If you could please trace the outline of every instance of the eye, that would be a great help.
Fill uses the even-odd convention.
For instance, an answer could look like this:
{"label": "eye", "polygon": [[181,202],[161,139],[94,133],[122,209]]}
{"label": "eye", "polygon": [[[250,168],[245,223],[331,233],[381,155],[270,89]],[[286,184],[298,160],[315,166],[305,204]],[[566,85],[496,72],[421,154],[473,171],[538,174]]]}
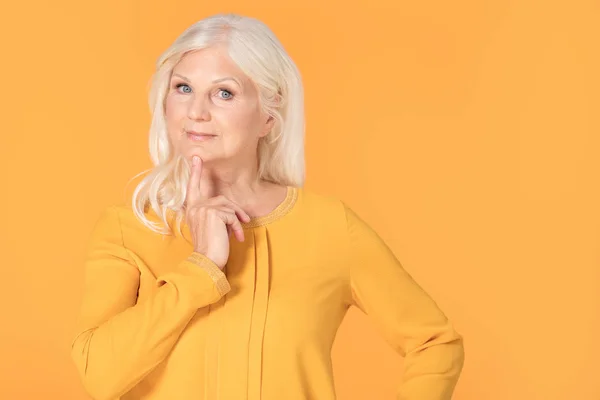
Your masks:
{"label": "eye", "polygon": [[222,99],[227,100],[231,99],[233,97],[233,93],[227,89],[221,88],[219,89],[219,93],[223,93],[227,95],[225,97],[221,97]]}
{"label": "eye", "polygon": [[184,87],[184,93],[191,93],[191,89],[189,85],[182,83],[180,83],[175,86],[178,91],[181,87]]}

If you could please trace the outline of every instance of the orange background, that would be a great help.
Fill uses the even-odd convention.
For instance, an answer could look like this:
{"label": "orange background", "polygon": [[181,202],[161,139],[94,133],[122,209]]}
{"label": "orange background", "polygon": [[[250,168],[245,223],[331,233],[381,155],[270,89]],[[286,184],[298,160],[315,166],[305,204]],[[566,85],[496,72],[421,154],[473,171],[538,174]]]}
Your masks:
{"label": "orange background", "polygon": [[[150,165],[147,149],[147,85],[157,57],[188,25],[212,13],[232,11],[259,17],[273,29],[301,70],[305,84],[307,113],[307,188],[343,198],[373,225],[416,279],[433,295],[465,337],[467,359],[454,399],[463,400],[600,400],[600,216],[599,163],[600,103],[600,5],[592,1],[557,2],[464,0],[385,3],[381,0],[360,3],[292,2],[229,0],[226,8],[199,1],[116,1],[90,2],[64,0],[55,2],[15,2],[3,8],[0,24],[2,45],[2,128],[0,154],[2,181],[2,269],[0,349],[0,399],[85,399],[67,353],[81,294],[84,250],[90,228],[104,207],[122,200],[127,180]],[[402,367],[401,359],[388,348],[366,317],[352,309],[340,330],[333,354],[339,399],[392,399]]]}

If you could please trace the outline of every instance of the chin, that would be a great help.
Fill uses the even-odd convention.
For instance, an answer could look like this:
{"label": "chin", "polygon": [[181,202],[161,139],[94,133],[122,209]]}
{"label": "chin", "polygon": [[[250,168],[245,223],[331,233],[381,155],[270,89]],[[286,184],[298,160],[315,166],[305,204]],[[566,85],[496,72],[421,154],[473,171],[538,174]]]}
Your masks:
{"label": "chin", "polygon": [[180,153],[180,155],[191,163],[192,157],[195,155],[200,157],[204,163],[214,162],[223,159],[223,158],[217,155],[208,153],[199,147],[194,146],[194,147],[187,148]]}

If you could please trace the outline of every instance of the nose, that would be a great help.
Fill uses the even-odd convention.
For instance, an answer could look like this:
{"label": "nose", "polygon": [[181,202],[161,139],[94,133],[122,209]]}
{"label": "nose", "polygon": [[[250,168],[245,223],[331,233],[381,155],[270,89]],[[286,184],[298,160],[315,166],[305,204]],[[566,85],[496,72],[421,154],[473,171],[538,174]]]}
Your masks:
{"label": "nose", "polygon": [[202,96],[194,96],[189,106],[188,113],[188,118],[195,120],[210,120],[210,116],[209,105],[205,98]]}

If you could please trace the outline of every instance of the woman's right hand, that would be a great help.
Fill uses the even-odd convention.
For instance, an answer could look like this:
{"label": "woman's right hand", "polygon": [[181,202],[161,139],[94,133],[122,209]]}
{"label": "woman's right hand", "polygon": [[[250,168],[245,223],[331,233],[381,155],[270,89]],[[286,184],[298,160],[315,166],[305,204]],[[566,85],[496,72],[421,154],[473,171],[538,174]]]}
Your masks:
{"label": "woman's right hand", "polygon": [[193,239],[194,251],[205,255],[217,264],[219,268],[223,269],[229,257],[229,237],[232,230],[238,241],[244,241],[244,233],[240,221],[250,222],[248,214],[242,210],[240,206],[222,195],[204,199],[200,191],[200,179],[202,171],[202,160],[197,156],[193,156],[190,178],[188,184],[186,196],[186,213],[185,217]]}

